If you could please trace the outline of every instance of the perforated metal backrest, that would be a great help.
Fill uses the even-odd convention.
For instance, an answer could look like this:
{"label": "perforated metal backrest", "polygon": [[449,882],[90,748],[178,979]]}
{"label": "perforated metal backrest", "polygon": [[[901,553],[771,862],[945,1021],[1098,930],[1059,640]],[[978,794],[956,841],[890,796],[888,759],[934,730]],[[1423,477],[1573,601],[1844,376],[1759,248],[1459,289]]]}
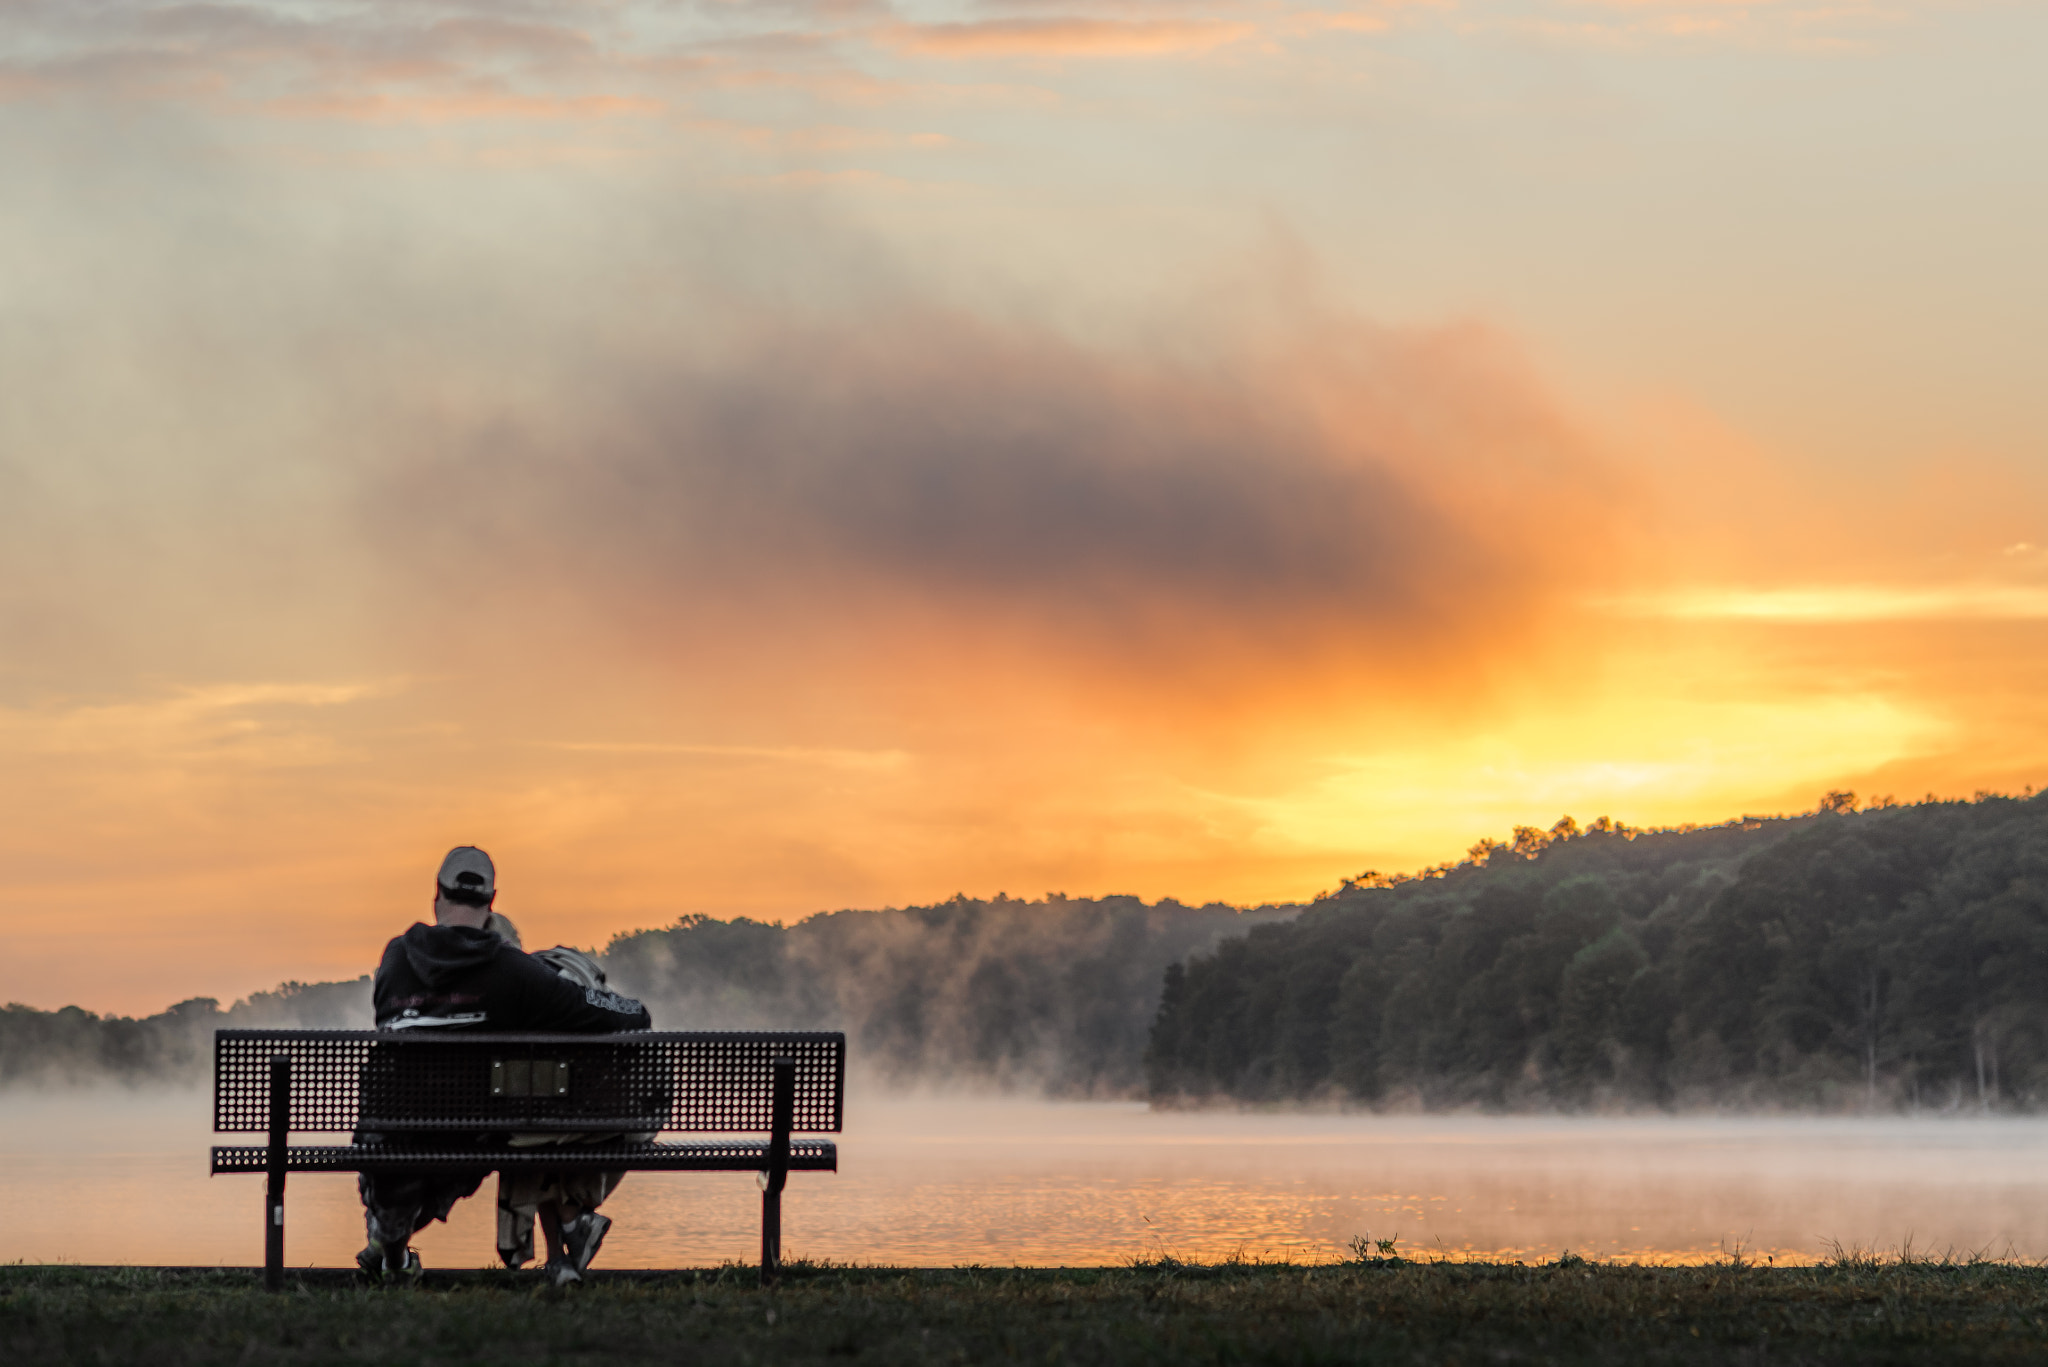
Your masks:
{"label": "perforated metal backrest", "polygon": [[282,1053],[292,1058],[290,1128],[295,1131],[447,1131],[652,1130],[738,1133],[767,1131],[771,1126],[773,1062],[784,1057],[794,1062],[796,1133],[839,1132],[843,1121],[844,1035],[836,1032],[642,1032],[622,1035],[428,1034],[423,1032],[222,1030],[216,1032],[215,1129],[222,1132],[267,1131],[269,1058]]}

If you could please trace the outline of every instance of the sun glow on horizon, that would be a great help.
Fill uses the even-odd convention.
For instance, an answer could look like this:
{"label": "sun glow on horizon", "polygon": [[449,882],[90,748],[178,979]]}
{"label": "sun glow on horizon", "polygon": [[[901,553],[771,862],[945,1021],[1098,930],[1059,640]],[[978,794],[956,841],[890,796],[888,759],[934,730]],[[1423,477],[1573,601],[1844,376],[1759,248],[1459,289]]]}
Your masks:
{"label": "sun glow on horizon", "polygon": [[1590,606],[1626,616],[1665,617],[1683,620],[1741,620],[1793,623],[1849,623],[1911,621],[2048,621],[2048,586],[1977,582],[1951,585],[1909,586],[1854,585],[1674,590],[1642,597],[1595,600]]}

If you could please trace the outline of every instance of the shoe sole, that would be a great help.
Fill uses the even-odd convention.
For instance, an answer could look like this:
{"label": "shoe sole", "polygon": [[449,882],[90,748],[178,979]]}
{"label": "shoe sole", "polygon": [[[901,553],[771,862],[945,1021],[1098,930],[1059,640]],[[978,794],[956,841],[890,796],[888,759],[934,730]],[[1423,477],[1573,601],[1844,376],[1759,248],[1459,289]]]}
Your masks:
{"label": "shoe sole", "polygon": [[587,1249],[580,1257],[574,1259],[570,1265],[575,1271],[580,1279],[581,1273],[587,1270],[596,1257],[611,1226],[611,1222],[608,1217],[597,1215],[595,1219],[602,1222],[597,1227],[596,1232]]}

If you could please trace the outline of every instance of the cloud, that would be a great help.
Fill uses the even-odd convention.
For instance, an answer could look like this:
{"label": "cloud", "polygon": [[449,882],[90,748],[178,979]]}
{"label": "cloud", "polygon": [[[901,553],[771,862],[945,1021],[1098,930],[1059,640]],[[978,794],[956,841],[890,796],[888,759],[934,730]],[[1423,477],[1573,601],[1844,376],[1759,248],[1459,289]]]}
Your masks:
{"label": "cloud", "polygon": [[909,754],[900,750],[874,751],[786,746],[743,746],[636,741],[613,742],[557,742],[552,748],[573,753],[627,756],[676,756],[768,761],[860,770],[897,770],[912,760]]}
{"label": "cloud", "polygon": [[1308,9],[1291,12],[1279,25],[1280,31],[1289,36],[1297,36],[1331,32],[1362,33],[1382,33],[1391,27],[1391,22],[1385,15],[1345,11],[1328,11]]}
{"label": "cloud", "polygon": [[1257,32],[1251,24],[1205,19],[1165,19],[1125,20],[1078,17],[1035,18],[898,26],[884,32],[884,43],[921,56],[960,58],[1049,57],[1152,57],[1201,54],[1245,39]]}
{"label": "cloud", "polygon": [[[287,182],[194,156],[152,158],[138,189],[65,155],[76,205],[44,195],[40,308],[1,340],[30,403],[8,407],[0,557],[14,571],[0,608],[18,724],[0,736],[9,832],[0,909],[21,946],[9,981],[37,982],[73,956],[80,907],[138,943],[132,977],[214,990],[356,970],[443,849],[476,839],[502,852],[534,934],[584,943],[691,908],[772,916],[1005,887],[1079,886],[1249,897],[1328,884],[1329,850],[1263,845],[1253,816],[1189,794],[1257,790],[1237,760],[1298,772],[1304,747],[1268,745],[1273,728],[1398,698],[1433,702],[1526,674],[1588,578],[1613,572],[1628,491],[1510,343],[1479,328],[1387,329],[1347,315],[1263,262],[1242,287],[1191,290],[1201,312],[1113,330],[974,305],[899,244],[877,240],[808,191],[678,202],[670,178],[462,178],[396,216],[333,232],[326,175]],[[357,680],[406,677],[403,694],[320,707],[208,690],[221,681]],[[304,914],[265,936],[285,887]]]}
{"label": "cloud", "polygon": [[1509,0],[1505,3],[1405,0],[1295,9],[1247,4],[1090,5],[1051,15],[1031,7],[945,22],[906,22],[879,0],[796,0],[768,5],[671,8],[637,0],[600,4],[549,0],[494,7],[462,0],[372,0],[340,8],[278,2],[165,4],[130,1],[95,5],[16,3],[7,9],[9,32],[0,38],[0,101],[75,97],[181,103],[216,110],[430,120],[604,116],[644,101],[670,105],[699,82],[791,82],[868,99],[901,83],[885,54],[940,60],[1188,58],[1260,37],[1379,31],[1397,21],[1439,23],[1463,35],[1510,29],[1599,44],[1738,35],[1804,44],[1838,42],[1940,7],[1925,0],[1864,4],[1817,0]]}
{"label": "cloud", "polygon": [[414,109],[431,118],[586,117],[643,108],[654,100],[640,85],[630,49],[602,43],[603,26],[583,7],[534,8],[508,14],[445,3],[310,13],[257,4],[136,5],[96,9],[87,17],[63,7],[31,7],[13,42],[0,47],[0,99],[83,97],[184,103],[213,108],[361,117],[365,109]]}
{"label": "cloud", "polygon": [[308,709],[330,709],[403,691],[399,681],[369,684],[239,683],[189,687],[146,698],[28,708],[0,708],[0,749],[12,754],[117,757],[133,770],[203,757],[259,767],[331,762],[338,754],[330,736],[305,730],[299,714]]}
{"label": "cloud", "polygon": [[664,109],[693,89],[781,83],[861,101],[899,84],[893,74],[876,70],[868,42],[922,57],[1156,57],[1200,54],[1254,35],[1253,23],[1188,13],[1134,18],[1071,15],[928,24],[886,23],[887,9],[870,4],[723,8],[696,12],[681,23],[642,4],[595,6],[539,3],[503,11],[447,0],[422,4],[369,4],[341,10],[306,10],[273,4],[120,5],[83,14],[63,6],[30,6],[17,16],[13,41],[0,40],[0,101],[76,97],[190,105],[220,112],[385,121],[583,119]]}
{"label": "cloud", "polygon": [[427,124],[476,120],[580,120],[661,114],[665,107],[659,100],[607,96],[557,97],[518,95],[495,91],[446,96],[409,96],[378,93],[362,95],[329,94],[273,99],[264,106],[270,112],[287,117],[348,120],[372,123],[397,122]]}
{"label": "cloud", "polygon": [[2048,621],[2048,589],[2037,585],[1978,583],[1924,586],[1843,585],[1839,586],[1787,586],[1763,589],[1719,588],[1693,589],[1609,601],[1603,605],[1625,615],[1663,617],[1682,620],[1720,620],[1794,623],[1935,621],[1948,620],[2007,621]]}
{"label": "cloud", "polygon": [[778,326],[707,358],[682,346],[594,360],[546,419],[499,411],[391,465],[364,505],[384,560],[425,582],[471,585],[475,599],[513,604],[530,631],[534,602],[572,603],[576,621],[609,620],[651,656],[833,673],[832,687],[920,667],[953,678],[1003,659],[1007,671],[1120,680],[1155,700],[1214,689],[1244,695],[1337,674],[1398,689],[1525,648],[1590,579],[1618,570],[1626,489],[1500,340],[1472,331],[1398,333],[1355,322],[1311,323],[1260,348],[1225,343],[1207,360],[1078,345],[1049,332],[900,307],[855,323]]}

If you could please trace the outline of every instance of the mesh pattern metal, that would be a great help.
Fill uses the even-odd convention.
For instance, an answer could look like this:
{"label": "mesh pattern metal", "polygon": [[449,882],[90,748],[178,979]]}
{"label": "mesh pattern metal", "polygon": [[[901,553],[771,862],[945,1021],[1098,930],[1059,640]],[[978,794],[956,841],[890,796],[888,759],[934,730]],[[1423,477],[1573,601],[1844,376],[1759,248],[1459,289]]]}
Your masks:
{"label": "mesh pattern metal", "polygon": [[291,1130],[350,1131],[357,1126],[361,1074],[372,1044],[381,1037],[374,1032],[216,1030],[214,1128],[220,1132],[265,1132],[269,1124],[269,1060],[279,1052],[291,1056],[291,1103],[289,1115]]}
{"label": "mesh pattern metal", "polygon": [[[768,1165],[766,1142],[698,1142],[678,1144],[616,1144],[493,1151],[470,1149],[393,1149],[387,1146],[354,1145],[293,1147],[286,1150],[286,1169],[293,1172],[426,1171],[474,1170],[619,1171],[760,1171]],[[220,1146],[212,1149],[213,1174],[262,1173],[266,1168],[268,1150],[265,1146]],[[837,1171],[836,1144],[823,1140],[799,1140],[791,1142],[789,1166],[792,1171]]]}
{"label": "mesh pattern metal", "polygon": [[216,1031],[215,1130],[222,1132],[267,1132],[270,1057],[281,1052],[292,1059],[290,1126],[292,1131],[665,1131],[725,1133],[766,1132],[772,1124],[772,1064],[779,1058],[793,1061],[795,1080],[794,1132],[829,1133],[842,1129],[845,1040],[838,1032],[641,1032],[623,1035],[445,1034],[356,1031],[224,1031]]}

